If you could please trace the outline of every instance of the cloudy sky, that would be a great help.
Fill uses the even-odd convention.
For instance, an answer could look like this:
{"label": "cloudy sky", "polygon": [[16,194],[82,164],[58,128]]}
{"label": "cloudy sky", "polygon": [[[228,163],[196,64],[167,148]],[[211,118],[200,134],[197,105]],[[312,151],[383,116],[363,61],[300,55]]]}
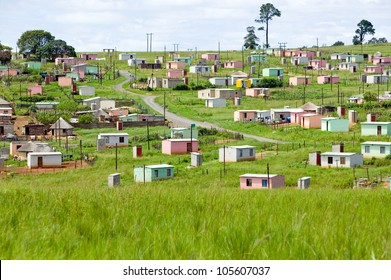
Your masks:
{"label": "cloudy sky", "polygon": [[[147,51],[147,33],[152,33],[152,51],[172,50],[177,43],[180,51],[191,49],[206,50],[217,50],[219,41],[221,50],[241,49],[247,26],[259,26],[254,20],[259,17],[259,9],[261,5],[269,2],[282,12],[281,18],[274,18],[270,24],[269,44],[273,47],[277,47],[279,42],[286,42],[288,48],[317,45],[317,39],[319,46],[330,45],[339,40],[347,44],[351,44],[357,24],[363,19],[370,21],[376,30],[375,38],[385,37],[391,42],[391,0],[282,0],[270,1],[248,0],[244,1],[232,0],[66,0],[0,0],[0,40],[2,44],[15,48],[17,41],[26,30],[42,29],[49,32],[58,39],[64,40],[78,51],[101,51],[105,48],[114,48],[119,51]],[[256,31],[261,43],[265,43],[264,32]]]}

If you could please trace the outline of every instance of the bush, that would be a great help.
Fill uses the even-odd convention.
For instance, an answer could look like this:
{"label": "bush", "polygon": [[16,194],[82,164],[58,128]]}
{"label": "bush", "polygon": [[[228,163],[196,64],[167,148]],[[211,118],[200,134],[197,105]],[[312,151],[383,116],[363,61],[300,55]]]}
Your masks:
{"label": "bush", "polygon": [[174,89],[172,90],[189,90],[189,86],[185,84],[178,84],[172,88]]}
{"label": "bush", "polygon": [[257,87],[266,88],[273,88],[282,87],[283,85],[283,81],[275,78],[267,77],[265,77],[261,79],[261,80],[257,85]]}

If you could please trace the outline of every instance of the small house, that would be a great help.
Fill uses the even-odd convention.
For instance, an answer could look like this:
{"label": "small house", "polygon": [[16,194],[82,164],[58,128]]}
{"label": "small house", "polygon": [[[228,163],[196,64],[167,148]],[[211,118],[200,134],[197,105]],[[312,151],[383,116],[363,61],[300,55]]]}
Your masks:
{"label": "small house", "polygon": [[209,82],[213,85],[218,86],[230,86],[232,85],[232,81],[231,77],[211,77],[213,78],[209,78]]}
{"label": "small house", "polygon": [[190,66],[189,71],[191,73],[203,74],[207,75],[213,72],[214,68],[208,65],[192,65],[194,66]]}
{"label": "small house", "polygon": [[282,108],[277,108],[273,109],[273,108],[270,110],[271,114],[271,120],[277,122],[291,122],[291,114],[294,113],[303,113],[304,111],[303,109],[299,108],[291,108],[287,106],[288,107]]}
{"label": "small house", "polygon": [[241,61],[227,61],[223,63],[223,68],[242,68],[243,66],[243,62]]}
{"label": "small house", "polygon": [[330,60],[346,60],[346,58],[348,55],[349,54],[334,53],[330,55]]}
{"label": "small house", "polygon": [[349,103],[353,103],[360,104],[364,103],[364,95],[362,94],[358,94],[360,95],[357,95],[349,97],[348,102]]}
{"label": "small house", "polygon": [[29,142],[26,141],[14,141],[10,142],[10,147],[9,152],[10,150],[9,154],[12,156],[19,155],[17,150],[27,143]]}
{"label": "small house", "polygon": [[321,166],[326,168],[329,167],[337,167],[352,168],[363,165],[363,156],[362,154],[343,152],[326,152],[321,154]]}
{"label": "small house", "polygon": [[241,71],[237,71],[231,74],[231,79],[232,85],[235,85],[237,80],[240,79],[246,79],[250,76],[246,73]]}
{"label": "small house", "polygon": [[256,147],[254,146],[242,145],[244,146],[227,146],[220,148],[219,149],[219,162],[230,162],[249,161],[254,161],[256,158]]}
{"label": "small house", "polygon": [[296,65],[294,66],[301,65],[307,65],[309,60],[308,57],[303,57],[293,56],[295,57],[291,57],[291,64]]}
{"label": "small house", "polygon": [[180,62],[184,62],[186,66],[190,66],[191,62],[191,58],[189,57],[178,57],[174,58],[174,61]]}
{"label": "small house", "polygon": [[312,66],[315,69],[320,69],[326,67],[327,61],[328,60],[319,59],[321,60],[310,60],[308,64],[308,66]]}
{"label": "small house", "polygon": [[73,82],[73,79],[71,77],[63,76],[58,78],[58,86],[63,87],[68,87],[72,86]]}
{"label": "small house", "polygon": [[262,75],[265,77],[282,77],[284,74],[284,72],[282,68],[264,68],[262,71]]}
{"label": "small house", "polygon": [[358,69],[358,64],[356,63],[347,62],[343,62],[339,64],[338,69],[341,70],[348,70],[350,71],[352,69]]}
{"label": "small house", "polygon": [[134,167],[134,181],[137,182],[151,182],[157,180],[169,179],[174,177],[174,166],[166,164],[161,164],[157,165],[149,165],[138,167]]}
{"label": "small house", "polygon": [[321,128],[321,122],[322,116],[317,114],[309,113],[301,115],[301,122],[300,124],[302,128]]}
{"label": "small house", "polygon": [[168,61],[166,64],[166,69],[185,69],[186,67],[186,66],[185,62],[181,61]]}
{"label": "small house", "polygon": [[[53,148],[47,143],[36,142],[32,142],[30,141],[25,143],[20,146],[21,142],[20,144],[16,143],[16,150],[14,155],[18,156],[20,160],[26,160],[29,153],[36,152],[44,152],[42,153],[50,152],[54,152]],[[14,150],[14,148],[11,149]]]}
{"label": "small house", "polygon": [[177,78],[186,76],[186,70],[182,69],[170,69],[166,71],[166,77],[169,78]]}
{"label": "small house", "polygon": [[201,55],[201,58],[207,60],[220,60],[220,54],[216,53],[205,53]]}
{"label": "small house", "polygon": [[83,63],[81,64],[75,65],[71,67],[71,71],[74,72],[82,72],[87,75],[94,75],[99,74],[99,67],[94,65]]}
{"label": "small house", "polygon": [[386,84],[388,80],[388,76],[382,75],[370,75],[366,76],[366,83],[369,84]]}
{"label": "small house", "polygon": [[317,79],[317,83],[320,84],[335,84],[339,83],[339,76],[318,76]]}
{"label": "small house", "polygon": [[321,119],[321,129],[322,131],[337,132],[348,132],[349,130],[349,120],[347,119],[341,119],[333,117],[327,117]]}
{"label": "small house", "polygon": [[391,155],[391,142],[382,142],[369,141],[361,143],[361,153],[363,154],[364,158],[370,158],[374,157],[379,158],[383,158],[387,156]]}
{"label": "small house", "polygon": [[184,139],[168,139],[162,140],[162,153],[165,154],[184,154],[192,152],[198,152],[198,140],[196,139],[182,138]]}
{"label": "small house", "polygon": [[212,88],[208,89],[200,90],[198,92],[198,98],[201,99],[213,98],[232,99],[237,97],[241,97],[240,93],[236,90],[227,88]]}
{"label": "small house", "polygon": [[362,122],[361,125],[361,134],[362,136],[373,135],[391,135],[391,122]]}
{"label": "small house", "polygon": [[128,147],[128,140],[129,136],[128,133],[101,133],[99,134],[98,135],[98,141],[104,139],[105,145],[105,147],[115,147],[117,144],[117,147]]}
{"label": "small house", "polygon": [[348,55],[346,58],[346,62],[349,63],[349,62],[353,63],[357,63],[364,62],[364,55],[358,54],[360,55]]}
{"label": "small house", "polygon": [[46,133],[46,126],[43,124],[38,124],[31,123],[24,125],[22,130],[22,134],[30,136],[29,135],[33,136],[32,135],[34,135],[34,136],[41,135],[45,135]]}
{"label": "small house", "polygon": [[52,133],[52,135],[59,136],[68,136],[73,135],[73,129],[74,127],[67,122],[61,117],[55,122],[55,123],[50,126],[50,129]]}
{"label": "small house", "polygon": [[94,54],[85,53],[81,54],[80,53],[80,58],[86,60],[97,60],[98,56],[98,54]]}
{"label": "small house", "polygon": [[206,107],[215,108],[226,107],[226,99],[222,98],[205,98],[205,105]]}
{"label": "small house", "polygon": [[57,106],[60,103],[58,102],[36,102],[35,105],[36,108],[40,110],[55,110]]}
{"label": "small house", "polygon": [[73,65],[77,64],[78,59],[73,57],[63,58],[59,57],[55,59],[55,65],[65,64],[68,65]]}
{"label": "small house", "polygon": [[267,56],[265,55],[257,54],[253,54],[248,57],[248,61],[251,63],[257,63],[266,62],[267,60]]}
{"label": "small house", "polygon": [[243,189],[270,189],[281,188],[285,187],[285,179],[283,175],[271,174],[244,174],[240,176],[240,188]]}
{"label": "small house", "polygon": [[177,85],[182,84],[188,84],[188,80],[185,76],[185,78],[163,78],[162,81],[162,88],[173,88]]}
{"label": "small house", "polygon": [[95,87],[91,86],[80,86],[79,89],[79,94],[82,96],[94,96],[95,94]]}
{"label": "small house", "polygon": [[127,60],[125,61],[136,58],[136,54],[121,53],[120,55],[119,53],[119,60]]}
{"label": "small house", "polygon": [[28,61],[27,63],[26,61],[27,68],[38,70],[40,70],[42,67],[42,63],[38,61]]}
{"label": "small house", "polygon": [[42,85],[34,85],[32,86],[28,86],[27,89],[28,94],[34,95],[35,94],[41,94],[42,96],[43,92],[43,88]]}
{"label": "small house", "polygon": [[364,73],[378,74],[382,74],[384,70],[384,66],[380,65],[375,65],[377,66],[365,66],[364,69]]}
{"label": "small house", "polygon": [[183,138],[192,139],[198,139],[198,129],[194,127],[191,127],[187,128],[171,128],[171,138],[174,139],[185,139]]}
{"label": "small house", "polygon": [[61,167],[62,163],[62,153],[60,152],[32,152],[27,155],[27,167],[31,169],[36,168],[52,168]]}
{"label": "small house", "polygon": [[298,76],[294,77],[290,77],[289,80],[289,85],[293,86],[302,85],[306,85],[311,84],[311,77],[307,76]]}
{"label": "small house", "polygon": [[109,110],[108,108],[108,113],[110,117],[115,117],[124,116],[128,115],[129,111],[127,108],[110,108]]}
{"label": "small house", "polygon": [[270,97],[270,92],[269,88],[246,88],[245,94],[246,96],[255,97],[260,97],[265,98]]}
{"label": "small house", "polygon": [[141,65],[142,64],[146,64],[147,62],[148,61],[144,58],[138,58],[134,57],[136,58],[128,59],[128,66],[133,66],[137,67]]}
{"label": "small house", "polygon": [[236,110],[234,113],[234,121],[251,122],[249,121],[260,122],[268,121],[270,118],[270,110]]}
{"label": "small house", "polygon": [[236,84],[235,84],[237,88],[250,88],[251,86],[251,80],[247,78],[243,78],[245,79],[238,79],[236,80]]}
{"label": "small house", "polygon": [[391,64],[391,57],[375,57],[372,59],[372,63],[376,65],[381,64]]}

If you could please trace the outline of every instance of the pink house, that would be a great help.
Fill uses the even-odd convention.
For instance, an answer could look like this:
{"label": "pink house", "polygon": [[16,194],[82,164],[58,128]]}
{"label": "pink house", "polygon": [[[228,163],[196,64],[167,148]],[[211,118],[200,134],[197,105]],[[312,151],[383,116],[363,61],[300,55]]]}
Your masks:
{"label": "pink house", "polygon": [[294,77],[290,77],[289,80],[289,85],[295,86],[299,85],[310,84],[311,82],[311,77],[307,76],[298,76]]}
{"label": "pink house", "polygon": [[85,60],[97,60],[98,56],[98,54],[80,54],[80,58],[81,58]]}
{"label": "pink house", "polygon": [[310,59],[314,57],[315,57],[315,52],[311,51],[299,51],[298,53],[297,51],[297,56],[302,57],[308,57]]}
{"label": "pink house", "polygon": [[269,88],[246,88],[245,94],[246,96],[255,97],[265,97],[265,98],[270,96],[270,92]]}
{"label": "pink house", "polygon": [[317,79],[317,83],[320,84],[330,84],[330,83],[334,84],[339,83],[339,76],[318,76]]}
{"label": "pink house", "polygon": [[85,77],[85,72],[80,70],[74,70],[71,72],[76,73],[78,73],[79,77],[79,79],[84,79]]}
{"label": "pink house", "polygon": [[301,122],[300,124],[302,128],[321,128],[321,120],[322,116],[317,114],[303,114],[301,117]]}
{"label": "pink house", "polygon": [[38,94],[43,94],[43,89],[42,85],[36,85],[32,86],[28,86],[27,90],[29,94],[33,94],[31,95]]}
{"label": "pink house", "polygon": [[70,77],[62,76],[64,77],[59,77],[58,80],[58,86],[63,86],[61,87],[70,86],[73,84],[73,79]]}
{"label": "pink house", "polygon": [[292,113],[291,111],[290,122],[290,123],[295,124],[299,124],[301,123],[302,115],[308,114],[306,112],[300,111],[302,112],[294,111]]}
{"label": "pink house", "polygon": [[186,65],[185,62],[181,61],[170,61],[166,63],[166,69],[185,69]]}
{"label": "pink house", "polygon": [[242,68],[243,66],[243,65],[242,61],[226,61],[228,62],[224,62],[223,67],[226,68]]}
{"label": "pink house", "polygon": [[364,72],[367,73],[378,74],[382,74],[384,70],[384,67],[380,65],[375,65],[377,66],[368,66],[364,67]]}
{"label": "pink house", "polygon": [[327,63],[327,60],[323,60],[323,59],[321,60],[310,60],[308,66],[312,66],[314,68],[325,68]]}
{"label": "pink house", "polygon": [[5,70],[0,70],[0,76],[16,76],[20,74],[19,70],[13,69],[3,69]]}
{"label": "pink house", "polygon": [[198,140],[196,139],[166,139],[162,141],[162,153],[165,154],[184,154],[192,152],[198,152]]}
{"label": "pink house", "polygon": [[201,58],[203,59],[210,60],[220,60],[220,55],[216,53],[204,53],[206,54],[202,54]]}
{"label": "pink house", "polygon": [[166,75],[169,78],[179,78],[187,75],[186,70],[172,69],[171,70],[167,70]]}
{"label": "pink house", "polygon": [[243,189],[268,189],[281,188],[285,187],[285,179],[283,175],[271,174],[244,174],[240,176],[240,188]]}
{"label": "pink house", "polygon": [[391,62],[391,57],[374,57],[372,60],[373,64],[377,65],[380,64],[390,64]]}
{"label": "pink house", "polygon": [[62,63],[64,64],[71,65],[76,65],[78,61],[79,60],[73,57],[65,58],[63,58],[59,57],[55,59],[55,65],[58,65]]}

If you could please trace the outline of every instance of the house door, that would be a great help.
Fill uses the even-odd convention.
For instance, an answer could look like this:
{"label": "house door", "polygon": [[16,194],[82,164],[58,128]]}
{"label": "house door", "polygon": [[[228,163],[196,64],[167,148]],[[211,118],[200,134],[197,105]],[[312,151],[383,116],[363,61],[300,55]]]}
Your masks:
{"label": "house door", "polygon": [[187,143],[187,152],[192,152],[192,143]]}
{"label": "house door", "polygon": [[381,135],[382,133],[382,127],[381,126],[377,126],[377,135]]}
{"label": "house door", "polygon": [[43,157],[39,157],[37,158],[38,168],[44,167],[43,166]]}

